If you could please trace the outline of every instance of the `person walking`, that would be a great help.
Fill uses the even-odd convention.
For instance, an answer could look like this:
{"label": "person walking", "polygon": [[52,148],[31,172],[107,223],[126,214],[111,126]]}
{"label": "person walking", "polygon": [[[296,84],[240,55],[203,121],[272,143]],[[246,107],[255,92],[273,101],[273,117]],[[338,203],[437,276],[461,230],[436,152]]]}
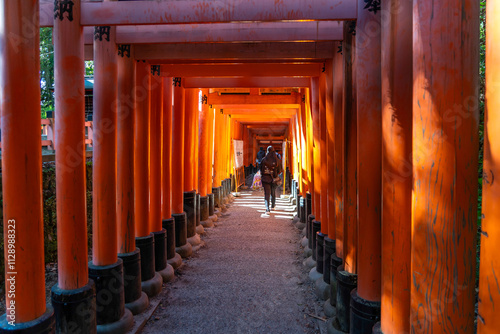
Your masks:
{"label": "person walking", "polygon": [[276,197],[275,193],[277,186],[278,176],[282,169],[281,165],[281,161],[277,157],[273,147],[269,146],[267,149],[267,154],[262,160],[260,167],[261,175],[261,181],[264,188],[264,197],[266,208],[266,215],[269,215],[271,209],[274,210],[276,201]]}

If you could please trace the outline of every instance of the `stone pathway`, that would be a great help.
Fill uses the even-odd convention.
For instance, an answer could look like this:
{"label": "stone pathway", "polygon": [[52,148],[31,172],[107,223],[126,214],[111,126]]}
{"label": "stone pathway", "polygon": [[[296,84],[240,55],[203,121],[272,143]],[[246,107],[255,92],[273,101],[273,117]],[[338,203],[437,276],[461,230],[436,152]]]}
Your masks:
{"label": "stone pathway", "polygon": [[295,208],[285,200],[278,200],[276,210],[268,217],[262,216],[265,210],[262,192],[247,191],[235,198],[227,212],[217,221],[218,226],[207,231],[207,235],[203,237],[206,245],[184,264],[177,272],[178,277],[174,282],[166,285],[167,292],[159,307],[145,326],[143,333],[290,333],[324,333],[323,321],[310,317],[310,314],[319,315],[316,311],[319,305],[315,297],[306,272],[301,263],[303,259],[302,251],[299,247],[300,234],[291,222]]}

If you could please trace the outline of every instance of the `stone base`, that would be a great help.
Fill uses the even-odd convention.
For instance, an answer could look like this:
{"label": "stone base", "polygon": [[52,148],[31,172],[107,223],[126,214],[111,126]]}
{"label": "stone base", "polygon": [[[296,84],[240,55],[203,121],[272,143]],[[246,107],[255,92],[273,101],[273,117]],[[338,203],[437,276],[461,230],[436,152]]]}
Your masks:
{"label": "stone base", "polygon": [[200,235],[204,235],[205,233],[204,227],[201,223],[200,221],[200,225],[197,225],[196,228],[196,233]]}
{"label": "stone base", "polygon": [[227,212],[227,206],[226,205],[222,205],[221,208],[221,212],[223,213]]}
{"label": "stone base", "polygon": [[215,225],[214,224],[211,218],[209,217],[207,220],[203,221],[200,222],[201,226],[206,229],[207,228],[211,228]]}
{"label": "stone base", "polygon": [[339,329],[339,326],[335,316],[327,321],[327,333],[330,334],[350,334]]}
{"label": "stone base", "polygon": [[102,334],[120,334],[128,332],[133,326],[134,321],[132,313],[129,309],[125,308],[124,314],[121,319],[113,323],[105,324],[101,325],[97,325],[97,333]]}
{"label": "stone base", "polygon": [[217,214],[213,214],[215,215],[209,216],[209,219],[212,223],[217,222],[218,218]]}
{"label": "stone base", "polygon": [[158,272],[162,278],[164,283],[166,283],[172,281],[175,277],[174,268],[169,264],[168,263],[164,270]]}
{"label": "stone base", "polygon": [[322,274],[318,272],[316,267],[314,267],[310,270],[309,275],[309,277],[312,282],[316,282],[319,279],[323,277],[323,275]]}
{"label": "stone base", "polygon": [[323,276],[320,277],[320,278],[315,281],[315,293],[317,297],[321,300],[325,300],[329,299],[330,295],[330,285],[325,282]]}
{"label": "stone base", "polygon": [[335,307],[331,305],[330,300],[331,299],[327,299],[324,304],[323,309],[326,317],[331,318],[335,316],[336,316],[336,309]]}
{"label": "stone base", "polygon": [[188,243],[193,247],[199,246],[201,244],[201,240],[200,235],[196,233],[194,236],[190,237],[187,238]]}
{"label": "stone base", "polygon": [[311,256],[307,258],[303,263],[305,267],[310,269],[311,268],[316,267],[316,260],[315,262],[312,258],[312,256]]}
{"label": "stone base", "polygon": [[301,246],[304,247],[304,252],[306,249],[307,247],[308,249],[308,239],[304,236],[301,240]]}
{"label": "stone base", "polygon": [[167,263],[172,266],[174,270],[177,269],[182,266],[182,257],[178,254],[180,253],[176,253],[174,257],[170,259],[167,259]]}
{"label": "stone base", "polygon": [[[220,217],[222,214],[221,210],[215,210],[215,212],[214,212],[217,217]],[[214,221],[216,221],[215,219]]]}
{"label": "stone base", "polygon": [[15,326],[12,326],[7,322],[11,320],[6,318],[6,314],[1,315],[0,322],[0,332],[3,333],[35,334],[50,334],[55,333],[56,327],[56,319],[55,315],[54,310],[51,305],[47,305],[45,313],[36,319],[28,322],[20,323],[15,323]]}
{"label": "stone base", "polygon": [[176,252],[183,258],[189,258],[192,254],[193,252],[191,244],[187,242],[185,245],[178,247],[176,247]]}
{"label": "stone base", "polygon": [[305,258],[312,257],[312,251],[307,245],[304,249],[304,256]]}
{"label": "stone base", "polygon": [[293,218],[292,222],[293,224],[297,224],[300,220],[300,219],[296,214]]}
{"label": "stone base", "polygon": [[305,225],[305,226],[301,232],[302,237],[303,236],[306,236],[307,234],[307,225]]}
{"label": "stone base", "polygon": [[145,292],[141,292],[141,297],[136,300],[132,302],[128,303],[125,304],[125,307],[132,312],[133,316],[141,313],[149,307],[149,299]]}
{"label": "stone base", "polygon": [[162,276],[157,272],[155,272],[155,276],[149,280],[141,282],[142,291],[146,293],[147,296],[151,298],[157,295],[161,292],[163,281]]}
{"label": "stone base", "polygon": [[298,230],[303,230],[306,226],[307,225],[303,223],[299,221],[299,223],[298,221],[295,225]]}

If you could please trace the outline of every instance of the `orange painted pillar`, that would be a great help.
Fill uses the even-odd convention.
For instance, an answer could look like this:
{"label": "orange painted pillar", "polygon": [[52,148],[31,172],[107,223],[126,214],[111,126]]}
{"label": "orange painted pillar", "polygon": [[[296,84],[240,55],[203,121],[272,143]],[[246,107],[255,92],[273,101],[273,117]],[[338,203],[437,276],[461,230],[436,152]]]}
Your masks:
{"label": "orange painted pillar", "polygon": [[[460,2],[445,0],[438,3],[418,0],[413,3],[413,141],[412,243],[411,250],[411,311],[410,326],[415,333],[432,332],[437,333],[452,332],[472,333],[474,329],[475,311],[476,236],[477,230],[478,170],[479,124],[478,96],[479,54],[479,2],[470,0]],[[488,303],[489,292],[483,290],[484,302]],[[489,170],[485,170],[491,183],[494,179]],[[498,291],[497,284],[490,280],[491,287]],[[485,270],[492,269],[485,263]],[[447,32],[443,36],[437,32]],[[484,304],[479,309],[484,311]]]}
{"label": "orange painted pillar", "polygon": [[309,171],[308,164],[308,159],[309,153],[307,144],[308,132],[307,123],[306,102],[306,94],[304,89],[301,90],[302,98],[301,96],[300,115],[300,119],[301,147],[301,177],[300,188],[302,197],[306,200],[306,194],[308,190],[308,175]]}
{"label": "orange painted pillar", "polygon": [[201,103],[199,94],[200,90],[196,89],[193,94],[193,125],[193,130],[192,128],[194,140],[193,145],[193,185],[195,190],[199,193],[199,123],[200,103]]}
{"label": "orange painted pillar", "polygon": [[329,178],[327,164],[327,139],[326,116],[326,67],[324,72],[322,72],[319,79],[319,108],[320,142],[320,149],[318,170],[320,178],[319,184],[320,188],[320,201],[321,205],[320,209],[321,233],[327,236],[329,231],[328,214],[327,205],[328,207],[328,180]]}
{"label": "orange painted pillar", "polygon": [[320,154],[321,136],[319,102],[319,76],[311,79],[310,99],[311,111],[311,143],[310,147],[312,150],[312,159],[311,163],[312,169],[312,181],[313,187],[311,192],[312,196],[312,213],[315,217],[317,221],[321,221],[321,202],[320,198],[321,190],[321,179],[320,162],[321,158]]}
{"label": "orange painted pillar", "polygon": [[[40,111],[39,52],[39,40],[38,1],[18,2],[3,0],[0,4],[3,16],[0,25],[2,32],[0,39],[1,68],[0,85],[1,92],[2,168],[3,212],[6,311],[7,318],[0,323],[0,328],[6,331],[16,329],[22,324],[35,320],[43,322],[43,329],[53,331],[54,323],[53,309],[46,306],[45,299],[44,242],[42,208]],[[22,22],[28,22],[33,25],[29,30]]]}
{"label": "orange painted pillar", "polygon": [[172,213],[179,214],[183,213],[184,170],[184,147],[185,105],[185,91],[182,85],[182,78],[173,78],[173,96],[172,119],[172,190]]}
{"label": "orange painted pillar", "polygon": [[[344,258],[343,250],[345,213],[344,210],[344,202],[345,164],[345,138],[344,117],[343,112],[344,108],[343,103],[344,94],[343,90],[344,86],[344,66],[342,53],[338,51],[334,54],[332,66],[332,72],[333,77],[332,81],[333,101],[333,115],[329,115],[333,117],[327,124],[329,129],[333,128],[333,136],[328,142],[333,144],[328,148],[330,153],[334,158],[333,165],[334,179],[333,184],[334,210],[335,232],[331,230],[330,239],[335,235],[336,245],[335,255],[340,259]],[[342,47],[342,42],[337,42],[336,47],[337,50]],[[329,164],[329,174],[332,175],[331,170]],[[333,147],[333,152],[329,150]]]}
{"label": "orange painted pillar", "polygon": [[135,197],[135,216],[136,220],[135,229],[135,237],[146,237],[150,235],[149,220],[149,155],[150,149],[149,145],[150,127],[150,110],[151,98],[150,94],[151,78],[150,70],[151,66],[143,61],[136,61],[136,104],[134,141],[135,159],[135,175],[134,179]]}
{"label": "orange painted pillar", "polygon": [[185,96],[185,119],[184,142],[184,191],[189,192],[195,190],[194,181],[194,174],[195,156],[194,152],[195,148],[195,130],[194,126],[195,122],[195,113],[197,109],[196,97],[197,89],[186,89]]}
{"label": "orange painted pillar", "polygon": [[[380,315],[381,283],[381,163],[382,156],[381,147],[381,63],[380,34],[367,36],[368,30],[375,26],[380,26],[380,11],[375,8],[365,8],[364,0],[358,0],[358,16],[356,34],[356,45],[363,50],[356,54],[357,67],[356,71],[357,97],[357,146],[358,166],[357,170],[358,190],[358,288],[352,293],[351,304],[351,333],[363,333],[372,328]],[[366,308],[370,316],[361,316],[358,310]]]}
{"label": "orange painted pillar", "polygon": [[213,170],[214,158],[213,154],[214,150],[214,129],[215,109],[209,105],[207,118],[208,116],[208,157],[207,162],[208,166],[207,171],[207,194],[212,194],[213,176]]}
{"label": "orange painted pillar", "polygon": [[199,129],[198,134],[199,139],[198,152],[199,159],[197,159],[198,167],[198,173],[199,207],[200,205],[199,211],[200,213],[199,218],[201,226],[210,228],[214,225],[210,217],[210,195],[212,189],[208,190],[209,178],[209,156],[210,148],[209,150],[210,142],[209,138],[210,128],[210,115],[211,109],[207,103],[208,101],[208,89],[203,89],[201,92],[201,97],[200,101],[201,107],[199,111],[197,120]]}
{"label": "orange painted pillar", "polygon": [[163,80],[155,70],[160,70],[160,67],[152,66],[151,89],[150,133],[150,178],[149,201],[149,232],[158,232],[162,230],[161,201],[162,153],[162,136],[163,114]]}
{"label": "orange painted pillar", "polygon": [[184,191],[185,167],[184,162],[185,142],[185,107],[186,97],[185,90],[183,86],[183,79],[179,77],[175,77],[172,82],[173,88],[172,123],[172,188],[171,192],[172,196],[172,216],[175,221],[175,236],[176,252],[184,258],[189,257],[192,253],[192,248],[191,244],[187,242],[187,217],[184,211]]}
{"label": "orange painted pillar", "polygon": [[198,164],[199,176],[198,180],[200,196],[205,197],[207,196],[207,179],[208,175],[207,170],[208,166],[209,142],[209,107],[207,103],[208,90],[204,89],[202,92],[201,105],[201,109],[198,114],[198,118],[199,128],[198,135],[199,139],[198,150],[199,159],[197,159]]}
{"label": "orange painted pillar", "polygon": [[500,107],[500,98],[497,85],[500,80],[500,54],[498,50],[498,42],[500,38],[500,28],[496,19],[500,14],[500,7],[498,3],[491,1],[486,3],[486,27],[487,31],[486,42],[486,106],[484,126],[484,153],[481,232],[481,250],[479,284],[479,305],[477,322],[479,334],[487,334],[496,333],[500,327],[500,318],[494,306],[500,304],[500,291],[496,283],[498,279],[497,273],[500,272],[500,260],[498,256],[498,246],[500,242],[500,212],[498,204],[500,196],[499,183],[494,181],[494,175],[500,175],[499,153],[500,149],[500,140],[498,131],[500,124],[500,119],[497,112]]}
{"label": "orange painted pillar", "polygon": [[135,113],[135,86],[136,82],[135,67],[135,61],[130,57],[134,47],[130,45],[118,45],[118,84],[117,123],[117,170],[116,197],[117,216],[118,256],[123,262],[123,269],[124,283],[127,288],[125,295],[125,304],[134,314],[142,313],[149,305],[149,300],[141,288],[140,262],[140,252],[135,243],[135,216],[134,197],[135,153],[134,149]]}
{"label": "orange painted pillar", "polygon": [[[93,149],[93,249],[92,260],[89,264],[89,275],[96,283],[97,323],[99,332],[101,326],[116,326],[126,331],[133,326],[133,318],[131,312],[125,308],[124,298],[123,261],[118,258],[117,215],[116,201],[117,137],[117,63],[118,51],[116,43],[116,27],[104,26],[94,27],[94,74]],[[115,272],[120,274],[121,279],[111,278],[109,272]]]}
{"label": "orange painted pillar", "polygon": [[220,187],[221,175],[221,166],[220,168],[221,161],[220,157],[222,153],[221,142],[222,133],[221,135],[222,128],[222,124],[221,124],[223,117],[220,112],[220,110],[215,110],[215,116],[214,139],[214,169],[213,174],[214,172],[213,187],[215,188]]}
{"label": "orange painted pillar", "polygon": [[412,63],[412,4],[406,1],[394,0],[382,4],[383,10],[389,11],[393,8],[399,9],[385,19],[382,29],[382,70],[381,74],[382,94],[382,237],[382,276],[381,323],[376,325],[385,334],[410,332],[410,307],[411,219],[412,166],[411,162],[412,132]]}
{"label": "orange painted pillar", "polygon": [[170,219],[172,214],[172,148],[172,100],[173,90],[171,77],[163,78],[163,114],[162,155],[162,219]]}
{"label": "orange painted pillar", "polygon": [[345,332],[350,332],[351,321],[350,317],[351,299],[351,292],[357,285],[358,257],[358,228],[357,219],[358,215],[357,180],[357,134],[356,89],[356,59],[355,22],[344,22],[344,36],[341,50],[343,57],[343,65],[344,69],[342,110],[345,141],[343,145],[344,170],[343,205],[344,220],[343,225],[343,263],[337,268],[336,279],[337,296],[336,301],[337,310],[336,323],[339,329]]}
{"label": "orange painted pillar", "polygon": [[105,266],[114,264],[117,260],[117,235],[116,212],[116,153],[117,69],[117,47],[114,41],[116,34],[116,27],[97,27],[94,39],[94,51],[95,75],[93,127],[94,134],[93,143],[93,255],[92,263],[97,266]]}
{"label": "orange painted pillar", "polygon": [[126,254],[132,252],[136,249],[135,244],[135,221],[134,198],[134,169],[135,153],[134,148],[135,102],[135,93],[134,86],[136,81],[135,68],[135,62],[130,56],[132,45],[120,45],[118,50],[122,50],[118,58],[118,84],[117,135],[117,219],[118,241],[118,253]]}

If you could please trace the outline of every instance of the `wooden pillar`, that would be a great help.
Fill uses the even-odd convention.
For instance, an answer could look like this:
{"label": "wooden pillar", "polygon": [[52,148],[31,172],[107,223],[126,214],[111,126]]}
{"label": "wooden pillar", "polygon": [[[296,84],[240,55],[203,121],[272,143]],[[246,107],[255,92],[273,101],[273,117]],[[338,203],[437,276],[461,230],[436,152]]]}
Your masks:
{"label": "wooden pillar", "polygon": [[134,141],[135,109],[135,92],[134,87],[136,82],[135,67],[135,62],[130,56],[130,51],[125,51],[131,45],[123,46],[118,47],[123,50],[118,59],[118,88],[117,133],[117,218],[118,242],[118,253],[126,254],[132,252],[136,249],[135,244],[135,221],[134,198],[134,177],[135,173],[134,166],[135,160]]}
{"label": "wooden pillar", "polygon": [[194,141],[193,144],[193,185],[198,194],[200,190],[199,185],[199,179],[200,175],[199,170],[199,115],[201,110],[200,91],[199,89],[196,89],[193,94],[193,103],[194,111],[193,109],[194,114],[193,121],[193,129],[192,127]]}
{"label": "wooden pillar", "polygon": [[[88,282],[88,250],[86,237],[81,237],[87,235],[87,220],[85,164],[85,124],[84,78],[85,70],[83,50],[83,28],[79,25],[80,10],[72,10],[73,19],[69,20],[69,14],[60,13],[62,20],[57,17],[54,21],[54,63],[55,85],[55,124],[56,174],[57,212],[58,270],[58,287],[65,290],[73,290],[85,286]],[[80,1],[75,1],[75,6],[79,9]]]}
{"label": "wooden pillar", "polygon": [[311,116],[312,120],[311,125],[311,144],[310,148],[312,149],[313,157],[311,165],[312,167],[312,182],[313,186],[311,191],[312,197],[312,213],[317,221],[321,221],[321,202],[320,198],[321,190],[321,177],[320,162],[321,158],[320,154],[321,136],[319,108],[319,77],[315,77],[311,79],[310,99],[311,103]]}
{"label": "wooden pillar", "polygon": [[[0,4],[3,16],[0,25],[2,32],[0,39],[1,68],[0,83],[1,94],[2,168],[4,250],[6,307],[8,315],[14,302],[14,317],[8,317],[7,321],[17,325],[38,319],[51,319],[47,327],[53,325],[53,309],[46,308],[45,295],[44,241],[42,207],[41,152],[40,117],[39,40],[38,1],[15,2],[7,0],[2,0]],[[3,322],[0,328],[11,330],[16,328]],[[16,292],[12,296],[12,284]],[[30,23],[28,28],[24,22]]]}
{"label": "wooden pillar", "polygon": [[207,189],[208,177],[208,170],[209,138],[209,107],[207,103],[208,90],[204,89],[202,92],[201,109],[199,112],[198,123],[199,121],[199,159],[197,160],[199,168],[199,191],[201,196],[203,197],[208,195]]}
{"label": "wooden pillar", "polygon": [[[312,88],[308,88],[306,91],[306,99],[305,103],[306,107],[306,115],[307,147],[307,167],[308,171],[307,184],[308,193],[310,193],[312,198],[312,202],[314,202],[314,147],[313,128],[313,124],[311,102],[311,96],[310,92]],[[314,203],[312,206],[314,207]]]}
{"label": "wooden pillar", "polygon": [[356,108],[357,108],[356,94],[356,42],[354,36],[349,30],[353,23],[345,21],[344,26],[343,55],[344,61],[344,86],[343,113],[345,124],[345,154],[345,168],[344,207],[344,240],[343,244],[344,264],[344,270],[351,274],[357,274],[358,269],[357,258],[358,250],[357,213],[358,209],[357,198],[357,116]]}
{"label": "wooden pillar", "polygon": [[[325,168],[327,172],[327,211],[328,233],[328,237],[332,240],[336,240],[336,228],[335,183],[336,179],[335,152],[335,133],[337,130],[335,126],[335,109],[342,106],[337,104],[341,101],[341,91],[336,101],[337,105],[334,104],[334,78],[339,82],[338,81],[337,77],[342,79],[342,72],[339,73],[334,77],[333,61],[333,59],[328,59],[325,64],[325,79],[326,83],[325,88],[325,106],[326,136],[326,147],[327,159],[326,157],[327,168]],[[338,88],[336,92],[340,92]],[[342,58],[338,56],[336,58]]]}
{"label": "wooden pillar", "polygon": [[184,179],[184,137],[185,115],[184,111],[185,107],[185,92],[182,86],[182,78],[173,78],[173,96],[172,119],[172,202],[172,213],[181,214],[184,212],[183,205]]}
{"label": "wooden pillar", "polygon": [[477,322],[479,334],[488,334],[497,332],[500,327],[500,319],[494,305],[500,305],[500,291],[497,284],[498,278],[497,274],[500,270],[500,260],[498,256],[498,246],[500,242],[500,211],[498,203],[500,196],[499,183],[494,181],[494,175],[500,175],[500,162],[499,158],[500,148],[500,137],[498,131],[500,124],[500,119],[498,113],[500,106],[500,97],[498,93],[498,82],[500,82],[500,54],[498,48],[498,42],[500,38],[500,28],[496,19],[500,14],[500,5],[496,2],[491,1],[486,3],[486,27],[487,31],[486,42],[486,106],[484,126],[484,153],[482,205],[481,236],[481,251],[479,285],[479,305]]}
{"label": "wooden pillar", "polygon": [[149,232],[158,232],[162,230],[161,200],[162,156],[162,136],[163,114],[163,79],[159,76],[160,70],[159,65],[152,66],[150,114],[150,160],[149,164],[150,172],[149,203]]}
{"label": "wooden pillar", "polygon": [[410,332],[410,315],[411,211],[412,173],[411,156],[412,132],[412,3],[404,0],[393,0],[382,4],[382,9],[388,13],[392,11],[392,15],[385,17],[382,29],[382,70],[381,74],[382,94],[382,238],[382,270],[381,329],[384,334]]}
{"label": "wooden pillar", "polygon": [[163,79],[163,114],[162,155],[162,218],[167,219],[171,218],[172,212],[172,133],[172,100],[173,96],[172,77],[167,77]]}
{"label": "wooden pillar", "polygon": [[208,117],[208,148],[207,171],[207,194],[212,194],[213,177],[214,155],[213,157],[214,147],[214,127],[215,113],[215,109],[209,105],[207,118]]}
{"label": "wooden pillar", "polygon": [[328,178],[329,180],[327,161],[328,157],[327,150],[327,138],[326,115],[326,64],[324,64],[325,68],[325,72],[322,72],[319,78],[319,105],[320,139],[320,150],[319,155],[318,168],[320,179],[319,183],[320,189],[320,209],[321,233],[327,236],[329,232],[328,213]]}
{"label": "wooden pillar", "polygon": [[334,199],[334,204],[336,252],[336,256],[342,260],[344,257],[343,248],[344,236],[344,223],[345,219],[344,204],[345,194],[344,190],[345,178],[345,137],[343,95],[344,79],[343,57],[338,47],[342,48],[342,42],[338,42],[332,65],[333,85],[333,131],[334,135],[332,139],[333,143],[334,169],[334,187],[333,191]]}
{"label": "wooden pillar", "polygon": [[[437,2],[418,0],[413,3],[413,164],[412,223],[411,313],[410,324],[413,332],[453,332],[472,333],[474,329],[477,213],[477,190],[479,114],[478,109],[479,42],[479,2],[471,0],[459,2],[448,0]],[[488,292],[483,290],[484,302],[488,303]],[[491,172],[485,168],[489,181],[493,182]],[[490,281],[494,290],[498,291],[497,284]],[[486,270],[492,269],[485,262]]]}
{"label": "wooden pillar", "polygon": [[95,69],[94,82],[93,145],[93,256],[92,264],[96,266],[106,266],[117,262],[116,188],[116,151],[117,73],[117,47],[115,43],[116,33],[116,27],[95,27],[94,40],[94,59]]}
{"label": "wooden pillar", "polygon": [[301,149],[301,180],[300,184],[301,196],[305,199],[308,191],[309,179],[309,170],[308,161],[309,153],[307,144],[308,136],[307,120],[308,118],[307,114],[306,101],[306,93],[304,88],[300,91],[302,95],[300,109],[300,117]]}
{"label": "wooden pillar", "polygon": [[150,127],[150,105],[151,101],[150,92],[151,78],[150,69],[150,65],[142,61],[136,61],[136,104],[134,140],[135,160],[134,194],[135,198],[135,217],[136,221],[135,228],[135,237],[146,237],[150,235],[149,222],[149,153],[150,149],[149,145]]}
{"label": "wooden pillar", "polygon": [[214,176],[213,183],[213,187],[220,187],[221,175],[221,156],[222,152],[221,143],[221,136],[222,138],[221,132],[222,126],[221,122],[223,117],[219,110],[215,110],[215,117],[214,140],[214,165],[213,172]]}
{"label": "wooden pillar", "polygon": [[185,118],[184,141],[184,190],[187,192],[195,189],[194,182],[195,150],[195,116],[197,108],[197,89],[186,89],[185,96]]}

